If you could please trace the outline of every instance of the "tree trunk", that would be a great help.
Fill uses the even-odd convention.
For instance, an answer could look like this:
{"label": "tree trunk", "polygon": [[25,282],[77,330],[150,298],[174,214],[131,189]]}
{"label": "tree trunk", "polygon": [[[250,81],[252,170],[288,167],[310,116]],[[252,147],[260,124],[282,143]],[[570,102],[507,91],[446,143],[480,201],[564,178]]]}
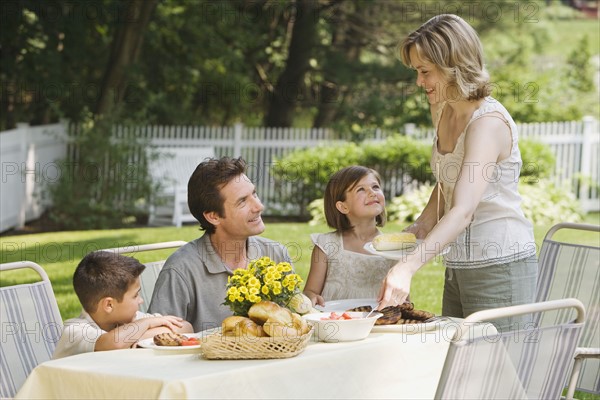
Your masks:
{"label": "tree trunk", "polygon": [[124,8],[125,12],[118,15],[117,28],[112,42],[110,55],[102,82],[100,93],[95,112],[97,115],[106,113],[123,99],[127,86],[127,68],[137,60],[142,44],[144,34],[158,0],[129,0]]}
{"label": "tree trunk", "polygon": [[294,19],[291,37],[285,69],[279,78],[270,97],[268,109],[265,118],[265,126],[272,127],[288,127],[292,125],[294,109],[301,99],[304,92],[303,81],[305,74],[309,68],[309,63],[315,43],[318,17],[316,10],[317,3],[313,0],[297,0],[296,5],[296,14]]}
{"label": "tree trunk", "polygon": [[[330,53],[325,62],[323,81],[319,88],[318,108],[318,112],[313,121],[313,128],[327,127],[334,121],[341,104],[348,91],[349,84],[340,81],[336,73],[339,73],[340,68],[348,68],[358,61],[361,50],[359,44],[363,41],[366,28],[356,29],[356,25],[364,22],[361,13],[363,8],[358,5],[353,6],[359,9],[349,14],[347,10],[336,9],[336,17],[328,19],[333,31]],[[344,66],[341,67],[332,60],[343,59]]]}

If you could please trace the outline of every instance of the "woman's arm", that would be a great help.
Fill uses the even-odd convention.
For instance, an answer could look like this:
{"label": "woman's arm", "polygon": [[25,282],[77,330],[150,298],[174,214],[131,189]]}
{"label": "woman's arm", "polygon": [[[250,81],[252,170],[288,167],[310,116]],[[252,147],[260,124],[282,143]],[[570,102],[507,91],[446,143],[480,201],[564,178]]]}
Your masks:
{"label": "woman's arm", "polygon": [[[445,208],[443,194],[438,189],[439,181],[434,187],[427,203],[420,216],[415,221],[413,224],[404,229],[404,231],[411,232],[419,239],[424,239],[443,215]],[[430,110],[432,122],[437,133],[437,114],[440,107],[438,103],[430,104]],[[438,192],[441,195],[438,202]],[[435,207],[439,205],[439,210]],[[436,146],[435,142],[432,146]]]}
{"label": "woman's arm", "polygon": [[325,281],[327,272],[327,258],[324,252],[316,245],[313,249],[311,257],[311,266],[303,292],[312,302],[313,306],[317,304],[324,306],[324,300],[321,296]]}
{"label": "woman's arm", "polygon": [[[441,183],[437,183],[431,194],[428,202],[421,214],[415,221],[415,222],[404,229],[404,231],[413,233],[419,239],[424,239],[438,222],[438,214],[440,219],[442,218],[444,211],[444,201],[443,194],[438,190],[438,186]],[[439,215],[436,211],[436,208],[439,204]],[[441,197],[438,203],[438,192]]]}
{"label": "woman's arm", "polygon": [[488,184],[488,168],[495,165],[510,150],[511,138],[509,129],[503,120],[493,117],[483,117],[473,122],[466,133],[465,144],[465,156],[458,181],[455,187],[451,208],[447,214],[436,224],[421,244],[417,247],[416,251],[397,263],[389,272],[380,291],[378,299],[380,303],[379,308],[404,302],[410,290],[411,279],[414,273],[450,243],[468,226]]}

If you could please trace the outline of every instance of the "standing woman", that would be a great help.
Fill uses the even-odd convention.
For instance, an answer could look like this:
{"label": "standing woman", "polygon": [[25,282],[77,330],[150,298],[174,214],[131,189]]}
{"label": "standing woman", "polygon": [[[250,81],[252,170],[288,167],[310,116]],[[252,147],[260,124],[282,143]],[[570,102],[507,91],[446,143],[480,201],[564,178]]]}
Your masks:
{"label": "standing woman", "polygon": [[[518,145],[517,127],[507,110],[496,100],[490,97],[489,76],[484,66],[482,45],[475,30],[461,18],[455,15],[444,14],[432,18],[407,37],[401,45],[401,57],[404,64],[417,71],[417,84],[426,92],[436,133],[433,146],[431,164],[437,183],[422,214],[407,230],[424,240],[414,253],[397,263],[390,271],[384,281],[379,296],[379,308],[404,302],[409,293],[412,275],[445,247],[450,250],[443,256],[446,267],[442,315],[464,317],[479,310],[534,302],[537,276],[536,250],[532,226],[521,210],[521,198],[518,192],[518,180],[522,162]],[[503,330],[516,328],[523,319],[504,319],[495,322]]]}

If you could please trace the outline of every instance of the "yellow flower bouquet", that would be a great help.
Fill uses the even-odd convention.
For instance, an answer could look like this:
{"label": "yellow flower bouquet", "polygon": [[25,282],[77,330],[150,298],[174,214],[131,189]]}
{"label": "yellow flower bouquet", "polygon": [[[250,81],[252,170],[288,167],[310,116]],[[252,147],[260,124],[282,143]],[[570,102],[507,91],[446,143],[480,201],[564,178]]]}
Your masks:
{"label": "yellow flower bouquet", "polygon": [[303,281],[299,275],[293,272],[292,266],[287,262],[281,262],[277,264],[268,257],[263,257],[249,263],[247,269],[236,269],[233,274],[228,278],[227,293],[224,304],[229,306],[235,315],[243,316],[247,316],[249,308],[254,304],[264,300],[273,301],[281,306],[285,307],[293,296],[300,292],[300,285]]}

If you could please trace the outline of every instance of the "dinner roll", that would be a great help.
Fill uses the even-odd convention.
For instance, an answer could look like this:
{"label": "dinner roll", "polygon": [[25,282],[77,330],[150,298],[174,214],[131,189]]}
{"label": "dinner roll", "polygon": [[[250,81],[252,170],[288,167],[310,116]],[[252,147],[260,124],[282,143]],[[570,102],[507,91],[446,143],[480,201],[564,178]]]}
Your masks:
{"label": "dinner roll", "polygon": [[224,319],[222,323],[222,334],[225,336],[229,336],[242,337],[246,336],[261,337],[266,335],[262,327],[250,319],[245,317],[237,316],[232,316]]}
{"label": "dinner roll", "polygon": [[305,319],[300,316],[300,315],[296,313],[292,313],[293,326],[299,331],[302,336],[310,331],[310,326]]}
{"label": "dinner roll", "polygon": [[270,301],[263,300],[251,306],[248,312],[248,317],[258,324],[263,325],[270,317],[272,315],[278,312],[282,307],[275,303]]}
{"label": "dinner roll", "polygon": [[263,326],[264,331],[271,337],[296,337],[301,336],[301,332],[294,324],[293,316],[291,311],[285,308],[280,307],[280,309],[271,314]]}
{"label": "dinner roll", "polygon": [[413,233],[405,232],[394,233],[382,234],[375,237],[372,242],[374,249],[380,251],[399,250],[407,247],[416,243],[416,237]]}

